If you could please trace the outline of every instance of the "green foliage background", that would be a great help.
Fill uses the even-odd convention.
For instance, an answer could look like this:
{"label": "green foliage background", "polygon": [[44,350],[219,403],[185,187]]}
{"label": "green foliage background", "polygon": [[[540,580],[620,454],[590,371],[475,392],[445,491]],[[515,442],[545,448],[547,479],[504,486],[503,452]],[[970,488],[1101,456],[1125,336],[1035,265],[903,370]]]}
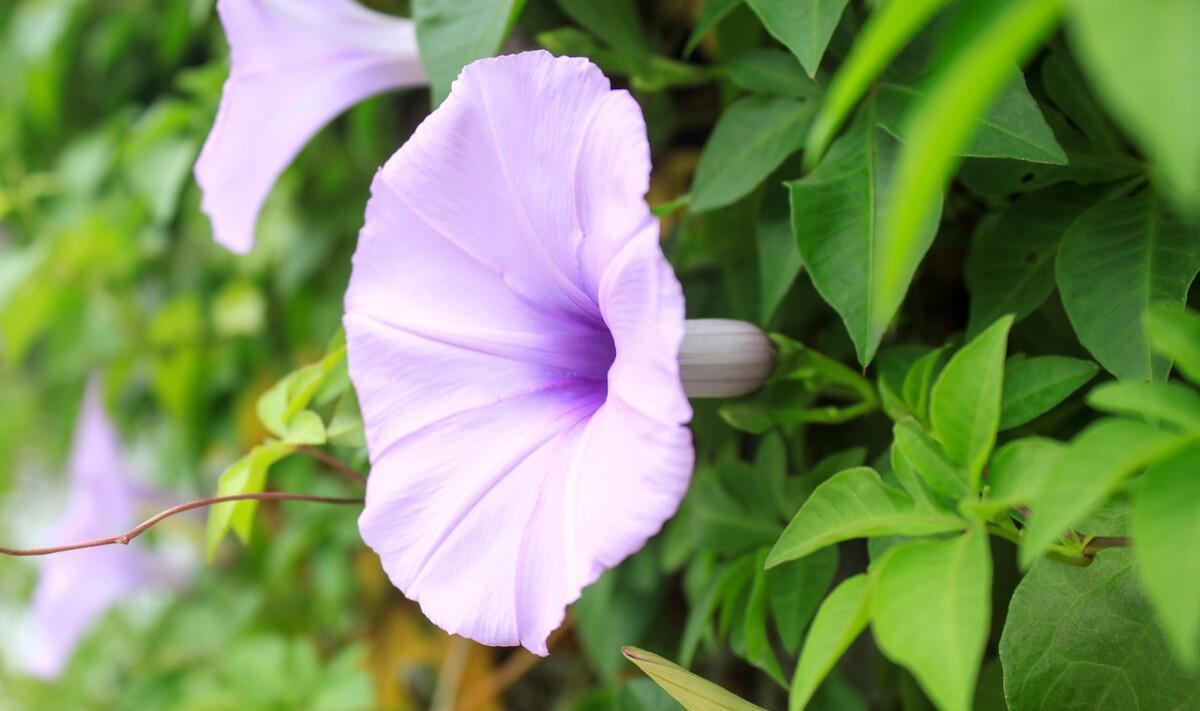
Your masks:
{"label": "green foliage background", "polygon": [[[355,490],[297,449],[318,446],[365,472],[359,420],[337,337],[343,293],[371,176],[437,102],[462,64],[505,47],[589,56],[641,102],[656,165],[649,200],[663,221],[664,247],[686,288],[689,317],[743,318],[777,334],[781,366],[767,387],[737,402],[696,402],[697,471],[681,511],[649,546],[584,592],[550,658],[498,692],[488,680],[522,655],[452,642],[389,585],[358,537],[353,509],[295,505],[217,509],[209,520],[175,519],[152,537],[212,554],[192,585],[175,595],[133,599],[93,630],[62,679],[46,685],[0,665],[0,709],[411,709],[477,698],[476,708],[653,710],[686,708],[1200,709],[1200,315],[1184,309],[1200,263],[1200,5],[1196,0],[427,0],[370,2],[376,9],[414,17],[432,87],[367,100],[322,132],[284,175],[262,214],[255,251],[239,258],[213,244],[190,168],[213,119],[229,58],[211,0],[19,0],[0,4],[0,537],[35,545],[61,496],[63,463],[85,379],[102,372],[109,406],[147,477],[186,496],[268,489],[346,496]],[[20,657],[19,617],[36,579],[28,562],[0,558],[0,649],[11,663]]]}

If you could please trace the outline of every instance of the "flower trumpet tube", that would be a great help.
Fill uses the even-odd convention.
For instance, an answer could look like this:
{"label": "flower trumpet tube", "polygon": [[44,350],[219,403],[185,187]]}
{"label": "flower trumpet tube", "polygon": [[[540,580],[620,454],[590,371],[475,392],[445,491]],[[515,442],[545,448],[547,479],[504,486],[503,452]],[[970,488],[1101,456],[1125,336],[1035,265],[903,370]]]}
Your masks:
{"label": "flower trumpet tube", "polygon": [[244,253],[252,247],[258,213],[278,176],[319,129],[348,108],[369,97],[388,90],[426,84],[427,78],[417,52],[414,24],[408,19],[393,17],[367,9],[350,0],[219,0],[218,8],[231,50],[231,73],[224,86],[217,116],[194,169],[203,194],[202,208],[212,220],[215,240],[231,250]]}
{"label": "flower trumpet tube", "polygon": [[685,322],[685,335],[678,358],[681,378],[685,392],[691,398],[724,398],[744,395],[759,388],[772,373],[776,362],[776,349],[768,335],[751,323],[725,319],[690,319]]}

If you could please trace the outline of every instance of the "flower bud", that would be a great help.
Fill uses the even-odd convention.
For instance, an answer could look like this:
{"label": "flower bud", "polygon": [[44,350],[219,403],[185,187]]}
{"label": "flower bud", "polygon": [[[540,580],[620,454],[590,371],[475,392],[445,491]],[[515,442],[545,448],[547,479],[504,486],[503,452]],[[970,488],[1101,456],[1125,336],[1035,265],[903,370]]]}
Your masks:
{"label": "flower bud", "polygon": [[680,375],[686,394],[693,398],[716,398],[733,397],[749,393],[762,385],[773,370],[776,356],[774,344],[762,330],[747,322],[725,319],[688,319],[685,325],[685,334],[679,354]]}

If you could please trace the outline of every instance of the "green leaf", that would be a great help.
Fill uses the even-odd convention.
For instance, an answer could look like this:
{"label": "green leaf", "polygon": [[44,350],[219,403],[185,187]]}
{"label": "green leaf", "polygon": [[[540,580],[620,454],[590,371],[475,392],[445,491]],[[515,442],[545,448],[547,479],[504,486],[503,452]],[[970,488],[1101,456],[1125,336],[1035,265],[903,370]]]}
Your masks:
{"label": "green leaf", "polygon": [[[804,264],[821,296],[840,314],[854,343],[860,364],[869,364],[888,325],[897,310],[919,262],[936,234],[938,215],[933,215],[925,224],[909,268],[893,286],[887,286],[887,238],[879,227],[894,206],[891,178],[898,145],[894,139],[875,126],[873,104],[867,104],[847,134],[838,140],[817,169],[802,179],[788,183],[792,202],[792,225]],[[879,289],[889,290],[880,296]]]}
{"label": "green leaf", "polygon": [[1084,213],[1067,232],[1059,249],[1056,268],[1058,285],[1064,305],[1079,340],[1107,370],[1123,380],[1164,380],[1171,362],[1152,353],[1142,329],[1142,315],[1150,305],[1161,302],[1182,305],[1200,266],[1200,229],[1180,222],[1152,192],[1145,190],[1132,197],[1120,197],[1099,203]]}
{"label": "green leaf", "polygon": [[966,468],[968,485],[972,491],[978,488],[980,475],[993,447],[999,425],[1004,381],[1004,360],[1007,337],[1014,318],[1007,316],[1000,319],[957,352],[946,365],[934,386],[931,398],[931,421],[934,431],[949,458]]}
{"label": "green leaf", "polygon": [[1019,64],[1056,27],[1060,0],[987,0],[966,5],[961,21],[951,28],[950,36],[959,49],[935,76],[923,101],[911,112],[905,133],[907,140],[897,159],[894,176],[893,210],[889,213],[884,229],[887,236],[880,259],[884,267],[873,296],[878,308],[887,306],[892,294],[906,285],[927,247],[927,226],[930,215],[939,211],[943,189],[978,127],[977,117],[982,116],[1010,81],[1014,65]]}
{"label": "green leaf", "polygon": [[1140,417],[1173,425],[1187,432],[1200,432],[1200,396],[1194,390],[1176,382],[1157,383],[1135,382],[1116,382],[1102,384],[1089,393],[1088,402],[1093,408],[1113,414]]}
{"label": "green leaf", "polygon": [[786,192],[776,187],[768,191],[756,232],[761,301],[760,322],[765,325],[769,323],[798,276],[802,268],[802,260],[791,229],[790,212]]}
{"label": "green leaf", "polygon": [[683,50],[683,57],[690,56],[706,35],[722,21],[732,11],[741,4],[743,0],[704,0],[704,5],[696,24]]}
{"label": "green leaf", "polygon": [[1061,534],[1079,523],[1113,492],[1126,478],[1175,452],[1185,440],[1136,421],[1106,418],[1091,425],[1074,439],[1031,504],[1033,514],[1024,533],[1020,557],[1023,565],[1028,565],[1045,552]]}
{"label": "green leaf", "polygon": [[1094,377],[1100,368],[1090,361],[1060,356],[1040,356],[1032,358],[1013,356],[1005,366],[1003,397],[999,429],[1004,430],[1022,425],[1049,411]]}
{"label": "green leaf", "polygon": [[421,58],[430,80],[433,106],[440,104],[448,94],[451,84],[464,66],[478,59],[491,56],[499,49],[524,5],[525,0],[412,0],[412,11]]}
{"label": "green leaf", "polygon": [[810,77],[815,77],[823,56],[848,0],[746,0],[762,21],[768,32],[791,50],[799,60]]}
{"label": "green leaf", "polygon": [[[343,339],[334,341],[328,354],[318,362],[304,366],[286,375],[261,396],[257,403],[257,414],[264,426],[274,435],[288,441],[295,437],[297,443],[323,443],[325,438],[323,423],[320,429],[319,442],[307,441],[315,436],[317,428],[313,420],[315,413],[302,414],[317,395],[328,379],[344,362],[346,350]],[[293,421],[298,417],[304,421],[299,423]]]}
{"label": "green leaf", "polygon": [[692,189],[691,211],[700,212],[728,205],[747,194],[757,186],[789,156],[799,148],[813,111],[813,102],[782,97],[748,96],[733,104],[721,115],[701,155]]}
{"label": "green leaf", "polygon": [[991,558],[986,534],[976,529],[954,539],[905,543],[890,550],[875,573],[875,588],[871,598],[871,613],[873,632],[881,650],[891,659],[909,669],[935,704],[944,711],[965,711],[970,708],[977,676],[987,640],[991,614]]}
{"label": "green leaf", "polygon": [[1200,66],[1200,44],[1195,40],[1200,23],[1200,4],[1187,0],[1150,0],[1133,4],[1119,0],[1070,0],[1069,28],[1073,47],[1100,98],[1161,171],[1170,196],[1191,214],[1200,214],[1200,132],[1195,129],[1200,110],[1200,85],[1190,68]]}
{"label": "green leaf", "polygon": [[800,66],[792,55],[780,50],[761,48],[755,48],[739,54],[723,66],[724,73],[733,83],[751,92],[776,95],[806,100],[815,99],[821,92],[814,81],[802,73]]}
{"label": "green leaf", "polygon": [[1172,359],[1176,367],[1193,383],[1200,383],[1200,314],[1174,306],[1166,305],[1157,305],[1150,308],[1143,320],[1146,335],[1153,350]]}
{"label": "green leaf", "polygon": [[623,654],[677,701],[688,711],[765,711],[760,707],[746,701],[718,686],[655,654],[633,647],[622,647]]}
{"label": "green leaf", "polygon": [[948,460],[941,448],[914,419],[909,418],[896,423],[893,429],[894,437],[894,448],[902,454],[906,461],[931,489],[947,499],[956,500],[964,495],[968,490],[968,482],[965,472]]}
{"label": "green leaf", "polygon": [[[960,155],[969,157],[992,158],[1008,158],[1031,162],[1066,165],[1067,158],[1033,97],[1029,93],[1023,76],[1018,71],[993,103],[985,116],[974,118],[978,125],[972,129],[974,136]],[[887,81],[880,83],[877,94],[879,123],[902,142],[906,140],[907,127],[905,121],[910,111],[924,99],[927,92],[924,84],[907,85]]]}
{"label": "green leaf", "polygon": [[[223,472],[218,481],[217,497],[249,493],[258,493],[264,490],[268,471],[271,465],[294,451],[295,446],[282,442],[269,442],[253,449]],[[253,519],[259,502],[251,500],[215,504],[209,514],[206,537],[208,559],[212,559],[220,542],[231,527],[243,542],[249,542],[252,531]]]}
{"label": "green leaf", "polygon": [[917,506],[905,492],[885,484],[874,470],[863,466],[838,473],[819,486],[788,525],[768,556],[765,566],[770,567],[805,556],[821,548],[845,540],[864,537],[898,535],[917,536],[963,529],[964,522],[956,516]]}
{"label": "green leaf", "polygon": [[859,574],[845,580],[826,598],[817,612],[805,641],[792,681],[788,709],[792,711],[804,709],[837,661],[866,627],[868,619],[870,585],[866,574]]}
{"label": "green leaf", "polygon": [[679,658],[683,664],[690,666],[696,651],[701,641],[710,629],[710,622],[720,603],[752,583],[758,569],[756,554],[746,554],[723,566],[699,599],[690,609],[681,639]]}
{"label": "green leaf", "polygon": [[907,0],[903,2],[885,2],[867,21],[850,52],[832,80],[824,102],[813,123],[805,142],[804,160],[806,168],[811,169],[816,166],[857,103],[864,96],[891,61],[922,27],[946,4],[949,0]]}
{"label": "green leaf", "polygon": [[795,654],[800,646],[804,629],[819,606],[836,572],[839,558],[837,547],[828,547],[803,558],[777,566],[766,571],[771,613],[775,620],[778,633],[785,650],[790,654]]}
{"label": "green leaf", "polygon": [[1078,189],[1053,188],[1026,196],[982,221],[975,233],[965,267],[965,279],[971,295],[968,334],[972,336],[1006,313],[1013,313],[1018,320],[1028,316],[1044,302],[1054,290],[1055,280],[1054,271],[1055,255],[1063,235],[1085,206]]}
{"label": "green leaf", "polygon": [[1161,626],[1181,664],[1191,671],[1200,670],[1200,546],[1195,545],[1200,539],[1200,449],[1193,447],[1148,471],[1133,497],[1131,531],[1134,541],[1133,549],[1139,575],[1149,598],[1162,622]]}
{"label": "green leaf", "polygon": [[649,47],[643,34],[639,17],[632,0],[555,0],[559,7],[573,20],[616,50],[634,55],[649,53]]}
{"label": "green leaf", "polygon": [[1010,708],[1021,710],[1095,709],[1119,711],[1130,709],[1188,709],[1200,694],[1200,680],[1188,677],[1171,662],[1168,645],[1156,625],[1153,611],[1137,583],[1129,550],[1103,550],[1089,567],[1080,568],[1046,560],[1038,561],[1021,581],[1013,595],[998,649],[1004,669],[1005,695]]}

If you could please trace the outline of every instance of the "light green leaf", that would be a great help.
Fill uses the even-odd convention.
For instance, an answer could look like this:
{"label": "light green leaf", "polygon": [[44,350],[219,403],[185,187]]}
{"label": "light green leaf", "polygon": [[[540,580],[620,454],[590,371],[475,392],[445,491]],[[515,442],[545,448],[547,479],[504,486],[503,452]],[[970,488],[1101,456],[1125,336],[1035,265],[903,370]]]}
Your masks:
{"label": "light green leaf", "polygon": [[[329,353],[318,362],[304,366],[286,375],[262,395],[257,402],[257,414],[264,426],[274,435],[287,440],[293,424],[293,418],[306,409],[330,376],[344,362],[346,350],[344,342],[334,342]],[[316,430],[309,416],[297,431],[297,436],[311,435]]]}
{"label": "light green leaf", "polygon": [[804,643],[792,681],[788,709],[792,711],[801,711],[813,697],[821,683],[840,658],[867,625],[868,617],[870,584],[866,574],[860,574],[844,580],[825,600],[818,611]]}
{"label": "light green leaf", "polygon": [[724,74],[735,84],[752,92],[790,97],[805,100],[814,100],[820,92],[815,82],[803,73],[794,56],[781,50],[761,48],[755,48],[739,54],[724,65]]}
{"label": "light green leaf", "polygon": [[864,96],[891,61],[922,27],[946,4],[949,0],[907,0],[886,2],[872,14],[858,36],[856,43],[832,80],[824,102],[814,121],[805,142],[804,160],[806,168],[811,169],[816,166],[857,103]]}
{"label": "light green leaf", "polygon": [[[217,496],[262,492],[265,487],[267,473],[271,465],[294,451],[294,445],[282,442],[269,442],[255,448],[228,468],[219,478]],[[258,501],[246,500],[213,505],[209,514],[206,537],[208,559],[212,559],[220,542],[231,527],[243,542],[249,542],[253,524],[253,518],[258,506]]]}
{"label": "light green leaf", "polygon": [[1029,565],[1049,548],[1059,536],[1079,523],[1116,489],[1129,476],[1173,454],[1186,440],[1136,421],[1117,419],[1105,419],[1092,424],[1072,441],[1031,504],[1033,514],[1023,536],[1020,559],[1023,565]]}
{"label": "light green leaf", "polygon": [[1010,603],[999,650],[1004,670],[1005,698],[1015,711],[1055,711],[1066,709],[1125,711],[1132,709],[1188,709],[1200,695],[1200,679],[1184,674],[1171,660],[1167,643],[1158,629],[1151,608],[1135,578],[1131,551],[1103,550],[1089,567],[1081,568],[1046,560],[1038,561],[1018,585]]}
{"label": "light green leaf", "polygon": [[692,189],[691,211],[702,212],[730,204],[753,190],[791,154],[799,148],[813,111],[813,102],[782,97],[750,96],[737,101],[721,115],[701,155]]}
{"label": "light green leaf", "polygon": [[1073,48],[1100,98],[1162,172],[1168,193],[1180,207],[1194,214],[1200,213],[1200,132],[1195,129],[1200,112],[1200,81],[1196,80],[1194,68],[1200,65],[1200,43],[1196,39],[1200,26],[1200,4],[1190,0],[1144,0],[1135,4],[1120,0],[1071,0],[1068,26]]}
{"label": "light green leaf", "polygon": [[525,0],[413,0],[412,11],[421,58],[429,77],[433,106],[440,104],[448,94],[451,84],[464,66],[478,59],[491,56],[499,49],[524,5]]}
{"label": "light green leaf", "polygon": [[731,12],[741,4],[743,0],[704,0],[704,5],[699,18],[683,50],[683,57],[690,56],[706,35],[714,28]]}
{"label": "light green leaf", "polygon": [[905,543],[890,550],[875,573],[875,588],[871,598],[871,617],[875,639],[886,656],[909,669],[935,704],[944,711],[967,711],[970,707],[976,681],[987,640],[991,614],[991,558],[986,534],[976,529],[954,539]]}
{"label": "light green leaf", "polygon": [[960,22],[950,29],[951,43],[959,48],[932,80],[924,100],[910,113],[905,133],[907,140],[897,159],[894,176],[893,208],[884,226],[886,237],[880,258],[883,268],[872,297],[879,308],[887,307],[892,294],[904,289],[925,251],[928,219],[939,210],[943,189],[978,127],[977,117],[984,115],[1011,79],[1013,67],[1025,59],[1057,25],[1060,0],[988,0],[967,5]]}
{"label": "light green leaf", "polygon": [[1028,504],[1038,493],[1045,482],[1050,476],[1059,459],[1066,450],[1066,445],[1054,440],[1037,437],[1028,437],[1008,442],[997,450],[991,458],[988,497],[980,505],[985,513],[990,514]]}
{"label": "light green leaf", "polygon": [[965,523],[956,516],[917,506],[904,491],[884,484],[874,469],[860,467],[840,472],[818,486],[778,539],[766,562],[768,568],[809,554],[823,547],[848,539],[876,536],[900,535],[917,536],[963,529]]}
{"label": "light green leaf", "polygon": [[768,32],[791,50],[800,61],[810,77],[815,77],[823,56],[848,0],[746,0],[762,21]]}
{"label": "light green leaf", "polygon": [[1142,315],[1149,306],[1162,301],[1182,305],[1200,266],[1200,228],[1180,222],[1153,193],[1145,189],[1137,195],[1104,201],[1087,210],[1069,229],[1060,246],[1056,262],[1057,281],[1062,300],[1079,340],[1106,369],[1123,380],[1164,380],[1171,365],[1166,358],[1152,354],[1142,329]]}
{"label": "light green leaf", "polygon": [[310,410],[303,410],[298,412],[290,419],[284,439],[286,443],[301,445],[320,445],[326,443],[326,431],[323,420],[314,412]]}
{"label": "light green leaf", "polygon": [[836,572],[839,558],[837,547],[828,547],[805,557],[770,569],[766,571],[771,613],[775,620],[778,633],[785,650],[790,654],[795,654],[800,646],[804,629],[819,606]]}
{"label": "light green leaf", "polygon": [[633,647],[622,647],[623,654],[677,701],[688,711],[765,711],[760,707],[746,701],[718,686],[655,654]]}
{"label": "light green leaf", "polygon": [[902,389],[902,394],[904,402],[918,420],[924,422],[928,421],[929,398],[932,385],[936,374],[940,372],[947,349],[943,347],[932,351],[924,355],[915,362],[905,376]]}
{"label": "light green leaf", "polygon": [[1166,305],[1157,305],[1150,308],[1143,320],[1146,335],[1152,349],[1171,359],[1182,374],[1194,383],[1200,383],[1200,314],[1174,306]]}
{"label": "light green leaf", "polygon": [[1200,396],[1194,390],[1176,382],[1157,383],[1135,382],[1113,382],[1100,385],[1089,393],[1088,402],[1093,408],[1113,414],[1140,417],[1173,425],[1187,432],[1200,432]]}
{"label": "light green leaf", "polygon": [[908,418],[895,424],[893,429],[894,437],[894,448],[902,454],[907,462],[931,489],[947,499],[956,500],[964,495],[968,489],[968,481],[965,472],[947,459],[941,448],[914,419]]}
{"label": "light green leaf", "polygon": [[1099,369],[1093,362],[1062,356],[1040,356],[1028,359],[1022,356],[1015,356],[1006,363],[1004,378],[1003,397],[999,429],[1004,430],[1024,424],[1047,412],[1094,377]]}
{"label": "light green leaf", "polygon": [[1023,197],[1002,211],[985,218],[976,231],[965,267],[965,279],[971,295],[968,334],[973,336],[1006,313],[1013,313],[1019,321],[1040,306],[1053,291],[1055,282],[1054,269],[1055,255],[1063,235],[1085,206],[1077,189],[1052,188]]}
{"label": "light green leaf", "polygon": [[1137,569],[1150,600],[1162,621],[1161,626],[1182,665],[1193,671],[1200,670],[1200,548],[1197,544],[1200,540],[1200,449],[1193,447],[1149,470],[1134,494],[1131,525]]}
{"label": "light green leaf", "polygon": [[[885,254],[889,252],[881,226],[886,215],[894,208],[893,189],[890,180],[898,146],[894,139],[875,126],[873,103],[868,103],[846,135],[839,139],[817,169],[802,179],[788,183],[792,201],[792,225],[805,266],[821,296],[838,311],[854,343],[860,364],[869,364],[888,325],[900,305],[916,267],[935,236],[940,211],[925,223],[908,270],[892,287],[887,285]],[[879,289],[889,289],[880,296]]]}
{"label": "light green leaf", "polygon": [[[985,115],[975,119],[978,125],[973,128],[974,137],[962,152],[961,156],[987,158],[1008,158],[1032,162],[1062,165],[1067,164],[1067,157],[1028,90],[1023,75],[1017,73],[1001,92]],[[926,96],[925,84],[907,85],[884,81],[879,86],[877,95],[879,123],[902,142],[906,140],[906,117]]]}
{"label": "light green leaf", "polygon": [[931,421],[934,431],[949,458],[965,468],[970,489],[977,490],[981,472],[991,452],[999,426],[1004,378],[1004,359],[1008,333],[1013,321],[1012,315],[1000,319],[957,352],[946,365],[933,388],[931,399]]}

